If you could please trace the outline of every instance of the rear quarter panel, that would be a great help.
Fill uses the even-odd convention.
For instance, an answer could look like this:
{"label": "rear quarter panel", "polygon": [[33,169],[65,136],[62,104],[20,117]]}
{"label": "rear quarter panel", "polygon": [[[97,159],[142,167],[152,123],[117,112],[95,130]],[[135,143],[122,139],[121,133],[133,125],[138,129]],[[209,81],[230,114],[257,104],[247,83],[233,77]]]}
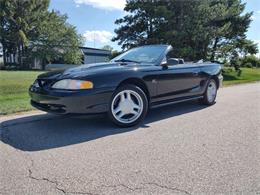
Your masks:
{"label": "rear quarter panel", "polygon": [[[203,84],[202,82],[203,90],[203,91],[205,90],[207,81],[211,78],[213,77],[218,79],[221,75],[221,66],[220,64],[212,63],[205,63],[200,65],[199,64],[201,71],[201,75],[200,75],[202,78]],[[221,82],[220,80],[219,82]]]}

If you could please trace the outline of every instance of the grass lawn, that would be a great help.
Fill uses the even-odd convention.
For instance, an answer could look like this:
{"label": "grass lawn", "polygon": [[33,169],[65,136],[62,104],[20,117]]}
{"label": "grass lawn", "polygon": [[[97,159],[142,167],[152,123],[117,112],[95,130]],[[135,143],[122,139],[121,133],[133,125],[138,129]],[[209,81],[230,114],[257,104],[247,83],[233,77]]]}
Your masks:
{"label": "grass lawn", "polygon": [[38,71],[0,71],[0,115],[8,114],[18,112],[31,110],[33,109],[30,104],[29,101],[28,89],[30,85],[36,78],[36,76],[43,72]]}
{"label": "grass lawn", "polygon": [[223,85],[226,86],[230,85],[246,83],[251,82],[260,81],[260,68],[241,68],[242,71],[240,76],[238,76],[238,73],[232,68],[225,68],[224,70],[225,72],[223,73],[224,79]]}
{"label": "grass lawn", "polygon": [[[0,71],[0,115],[10,114],[12,113],[24,111],[28,111],[33,109],[30,104],[29,101],[28,89],[30,85],[41,72],[39,71]],[[260,81],[260,68],[256,69],[242,68],[242,74],[239,76],[237,76],[237,72],[234,71],[234,69],[225,69],[224,78],[224,86],[243,83],[251,82],[256,81]]]}

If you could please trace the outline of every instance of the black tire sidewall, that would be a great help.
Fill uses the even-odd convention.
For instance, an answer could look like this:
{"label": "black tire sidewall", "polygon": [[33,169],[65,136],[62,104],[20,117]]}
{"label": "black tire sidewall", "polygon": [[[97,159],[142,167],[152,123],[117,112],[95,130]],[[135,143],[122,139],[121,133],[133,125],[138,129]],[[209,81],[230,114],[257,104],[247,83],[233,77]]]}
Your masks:
{"label": "black tire sidewall", "polygon": [[[146,94],[143,92],[144,91],[137,86],[128,84],[120,87],[114,92],[109,103],[109,106],[108,115],[112,122],[117,125],[123,127],[130,127],[136,125],[142,121],[145,117],[147,113],[148,109],[148,102]],[[143,109],[142,113],[139,117],[138,119],[131,123],[123,123],[115,119],[112,113],[111,106],[113,100],[116,95],[122,91],[124,91],[125,90],[131,90],[137,92],[140,96],[143,102]]]}

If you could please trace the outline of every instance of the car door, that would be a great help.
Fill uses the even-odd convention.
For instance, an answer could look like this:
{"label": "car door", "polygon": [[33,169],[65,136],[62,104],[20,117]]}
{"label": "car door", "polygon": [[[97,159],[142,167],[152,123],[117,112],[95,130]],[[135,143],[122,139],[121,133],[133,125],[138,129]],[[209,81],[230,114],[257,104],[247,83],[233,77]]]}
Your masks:
{"label": "car door", "polygon": [[202,79],[200,75],[200,71],[201,71],[200,67],[195,64],[177,64],[179,65],[166,66],[162,66],[160,71],[158,71],[157,80],[157,92],[156,101],[161,101],[189,97],[197,95],[201,93],[200,86],[201,81]]}

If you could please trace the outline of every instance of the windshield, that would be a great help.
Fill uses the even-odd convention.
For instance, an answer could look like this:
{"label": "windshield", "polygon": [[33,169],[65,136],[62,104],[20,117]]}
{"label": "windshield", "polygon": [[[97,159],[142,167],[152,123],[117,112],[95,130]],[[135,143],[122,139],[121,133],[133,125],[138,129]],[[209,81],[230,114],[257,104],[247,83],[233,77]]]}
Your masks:
{"label": "windshield", "polygon": [[154,63],[159,60],[159,59],[163,53],[164,53],[167,48],[167,46],[163,45],[159,45],[155,46],[149,46],[139,47],[131,49],[124,53],[111,60],[113,62],[119,61],[126,62],[148,63]]}

